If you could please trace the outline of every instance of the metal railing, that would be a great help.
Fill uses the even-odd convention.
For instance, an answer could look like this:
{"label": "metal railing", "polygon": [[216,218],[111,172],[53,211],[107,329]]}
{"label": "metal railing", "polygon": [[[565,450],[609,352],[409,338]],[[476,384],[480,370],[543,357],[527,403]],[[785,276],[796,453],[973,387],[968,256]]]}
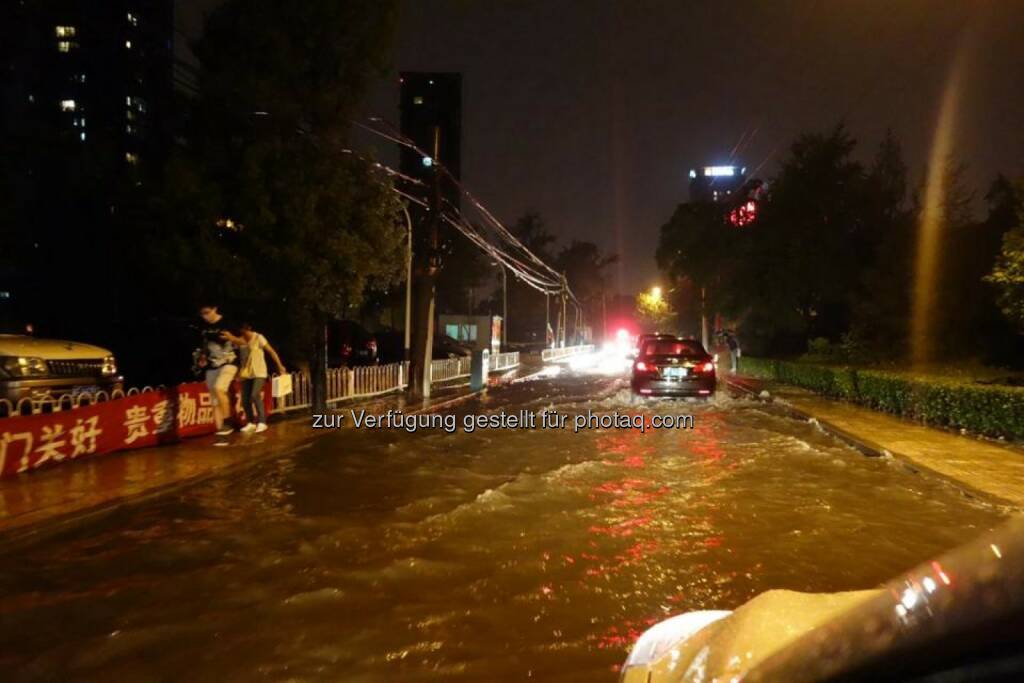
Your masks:
{"label": "metal railing", "polygon": [[0,398],[0,417],[33,415],[71,410],[81,407],[150,392],[163,387],[146,386],[142,388],[103,390],[92,392],[68,393],[61,394],[24,397],[16,401],[5,398]]}
{"label": "metal railing", "polygon": [[594,351],[595,345],[577,345],[579,346],[560,347],[552,348],[543,350],[541,356],[543,361],[558,361],[573,356],[586,353],[590,353]]}
{"label": "metal railing", "polygon": [[470,376],[471,370],[471,356],[462,356],[460,357],[438,360],[433,360],[430,367],[430,379],[431,383],[438,382],[443,382]]}
{"label": "metal railing", "polygon": [[490,357],[490,371],[501,371],[517,367],[520,363],[519,358],[519,352],[508,352],[495,354]]}
{"label": "metal railing", "polygon": [[[329,404],[351,399],[371,397],[405,388],[408,371],[408,361],[383,365],[348,368],[333,368],[327,370],[327,403]],[[279,413],[308,408],[312,405],[312,383],[308,374],[299,372],[291,373],[292,385],[292,393],[286,396],[274,399],[274,412]]]}

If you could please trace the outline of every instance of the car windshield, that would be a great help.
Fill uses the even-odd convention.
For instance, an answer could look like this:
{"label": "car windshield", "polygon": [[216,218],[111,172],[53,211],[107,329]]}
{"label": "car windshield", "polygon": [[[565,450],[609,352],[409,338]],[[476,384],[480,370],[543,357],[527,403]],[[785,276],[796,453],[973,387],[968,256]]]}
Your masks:
{"label": "car windshield", "polygon": [[687,356],[704,355],[704,351],[698,342],[678,340],[653,340],[645,343],[643,349],[644,355],[673,355],[678,356],[682,355]]}

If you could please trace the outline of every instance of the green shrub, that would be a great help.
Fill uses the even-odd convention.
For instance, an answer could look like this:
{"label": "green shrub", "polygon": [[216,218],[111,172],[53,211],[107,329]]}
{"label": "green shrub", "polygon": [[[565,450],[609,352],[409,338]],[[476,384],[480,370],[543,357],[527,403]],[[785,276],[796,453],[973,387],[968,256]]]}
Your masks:
{"label": "green shrub", "polygon": [[857,372],[858,401],[879,411],[906,416],[914,416],[913,388],[908,378],[897,374],[880,371],[866,370]]}
{"label": "green shrub", "polygon": [[777,368],[778,361],[763,359],[759,359],[741,356],[740,360],[739,367],[741,373],[748,376],[766,380],[777,380]]}
{"label": "green shrub", "polygon": [[743,374],[767,380],[773,380],[803,388],[822,395],[858,403],[876,410],[940,426],[988,436],[1024,439],[1024,388],[959,382],[951,379],[914,377],[891,372],[828,366],[802,362],[779,361],[743,357],[741,367]]}

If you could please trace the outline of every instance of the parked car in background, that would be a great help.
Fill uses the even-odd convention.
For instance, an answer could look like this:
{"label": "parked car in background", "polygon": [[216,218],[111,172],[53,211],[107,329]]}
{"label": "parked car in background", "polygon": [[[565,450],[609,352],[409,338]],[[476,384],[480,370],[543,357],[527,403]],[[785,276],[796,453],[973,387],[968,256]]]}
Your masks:
{"label": "parked car in background", "polygon": [[329,322],[327,335],[328,353],[328,367],[351,367],[373,365],[379,364],[377,338],[358,322],[347,320]]}
{"label": "parked car in background", "polygon": [[432,355],[434,360],[467,356],[472,354],[472,348],[448,335],[440,334],[442,335],[435,334],[433,341],[433,351]]}
{"label": "parked car in background", "polygon": [[[378,360],[381,364],[399,362],[405,359],[404,331],[385,328],[373,334],[377,342]],[[435,333],[433,341],[432,358],[438,360],[471,355],[472,349],[465,344],[447,335]]]}
{"label": "parked car in background", "polygon": [[[0,329],[0,399],[7,399],[15,410],[18,403],[24,399],[39,400],[52,400],[68,394],[94,393],[102,390],[109,392],[123,387],[123,378],[119,373],[114,355],[108,349],[80,342],[36,337],[26,333],[29,327],[20,325],[10,330],[19,333],[9,334]],[[0,412],[9,409],[0,405]]]}
{"label": "parked car in background", "polygon": [[405,359],[404,335],[403,331],[390,328],[383,328],[378,330],[374,333],[377,343],[379,363],[383,364],[400,362]]}

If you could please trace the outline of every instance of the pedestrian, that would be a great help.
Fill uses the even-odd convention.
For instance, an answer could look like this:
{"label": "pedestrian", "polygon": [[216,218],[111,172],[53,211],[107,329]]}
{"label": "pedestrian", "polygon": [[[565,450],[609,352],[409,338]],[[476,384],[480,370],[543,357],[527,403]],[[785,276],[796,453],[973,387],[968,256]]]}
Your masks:
{"label": "pedestrian", "polygon": [[241,328],[241,338],[239,339],[242,358],[242,363],[239,375],[242,385],[242,402],[248,423],[241,431],[247,433],[252,432],[259,433],[267,430],[265,406],[262,397],[262,390],[268,378],[268,372],[265,354],[269,354],[276,366],[278,375],[286,375],[286,370],[277,353],[263,335],[255,331],[250,323],[242,323]]}
{"label": "pedestrian", "polygon": [[200,331],[201,335],[201,346],[197,364],[205,373],[205,380],[211,395],[216,433],[221,436],[229,434],[234,430],[225,422],[230,418],[231,414],[228,390],[238,371],[238,357],[237,348],[234,341],[240,339],[235,335],[239,330],[235,324],[220,313],[218,306],[211,303],[199,307],[199,314],[203,321]]}
{"label": "pedestrian", "polygon": [[738,339],[734,332],[730,330],[726,332],[726,342],[730,351],[731,367],[731,372],[735,375],[738,371],[738,362],[741,355],[741,350]]}

